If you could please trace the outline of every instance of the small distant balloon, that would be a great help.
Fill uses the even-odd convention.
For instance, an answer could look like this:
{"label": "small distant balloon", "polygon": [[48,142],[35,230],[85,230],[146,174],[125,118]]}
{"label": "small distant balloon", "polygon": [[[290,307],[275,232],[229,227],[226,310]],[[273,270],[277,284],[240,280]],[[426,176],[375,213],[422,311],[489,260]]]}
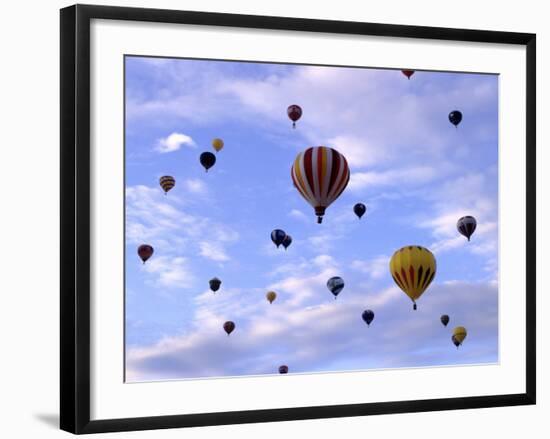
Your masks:
{"label": "small distant balloon", "polygon": [[441,324],[442,323],[445,327],[449,323],[450,319],[448,315],[445,314],[440,317]]}
{"label": "small distant balloon", "polygon": [[292,238],[291,236],[287,234],[283,240],[282,243],[283,247],[284,245],[285,250],[290,246],[292,242]]}
{"label": "small distant balloon", "polygon": [[283,230],[279,229],[274,229],[271,233],[271,239],[273,242],[277,247],[278,248],[283,242],[286,236],[286,234]]}
{"label": "small distant balloon", "polygon": [[461,112],[457,110],[455,110],[450,112],[448,117],[450,122],[456,127],[461,123],[463,117]]}
{"label": "small distant balloon", "polygon": [[145,244],[139,246],[137,251],[138,255],[144,263],[153,255],[154,251],[153,247],[149,245]]}
{"label": "small distant balloon", "polygon": [[175,181],[174,177],[170,176],[161,176],[159,180],[159,184],[166,194],[175,186]]}
{"label": "small distant balloon", "polygon": [[461,326],[456,326],[453,331],[452,340],[456,347],[458,348],[463,342],[467,335],[467,329]]}
{"label": "small distant balloon", "polygon": [[340,277],[331,277],[327,282],[327,287],[334,296],[335,300],[336,299],[339,293],[343,290],[344,286],[344,280]]}
{"label": "small distant balloon", "polygon": [[210,152],[203,152],[200,156],[200,162],[207,172],[214,165],[216,161],[216,158],[214,154]]}
{"label": "small distant balloon", "polygon": [[460,218],[457,222],[457,228],[460,234],[464,235],[470,242],[470,238],[474,232],[477,226],[476,219],[472,216],[465,216]]}
{"label": "small distant balloon", "polygon": [[410,81],[411,76],[416,72],[413,70],[403,70],[401,71],[403,75],[405,75]]}
{"label": "small distant balloon", "polygon": [[274,291],[269,291],[266,295],[266,297],[270,304],[272,304],[275,299],[276,299],[277,295]]}
{"label": "small distant balloon", "polygon": [[353,209],[355,214],[357,215],[359,219],[365,214],[367,208],[366,207],[363,203],[356,203]]}
{"label": "small distant balloon", "polygon": [[218,138],[214,138],[212,142],[212,145],[216,152],[218,152],[224,147],[224,143],[222,139]]}
{"label": "small distant balloon", "polygon": [[222,281],[216,277],[215,277],[210,280],[209,279],[209,284],[210,288],[213,292],[217,292],[220,288]]}
{"label": "small distant balloon", "polygon": [[223,324],[223,328],[225,332],[226,332],[228,336],[234,331],[235,327],[235,323],[231,321],[227,321]]}
{"label": "small distant balloon", "polygon": [[284,365],[281,365],[278,370],[279,370],[280,375],[281,374],[287,374],[288,372],[288,366]]}
{"label": "small distant balloon", "polygon": [[371,325],[369,324],[373,321],[374,317],[374,313],[373,311],[369,309],[370,310],[365,310],[362,314],[362,318],[369,327]]}
{"label": "small distant balloon", "polygon": [[290,105],[287,109],[287,114],[290,119],[293,123],[293,128],[297,127],[296,126],[296,122],[301,118],[302,114],[302,110],[300,106],[293,104],[294,105]]}

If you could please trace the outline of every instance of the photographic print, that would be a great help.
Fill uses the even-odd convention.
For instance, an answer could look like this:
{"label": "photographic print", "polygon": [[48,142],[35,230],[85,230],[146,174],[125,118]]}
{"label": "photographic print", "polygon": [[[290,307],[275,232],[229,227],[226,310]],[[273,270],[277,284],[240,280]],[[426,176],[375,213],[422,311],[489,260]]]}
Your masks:
{"label": "photographic print", "polygon": [[388,69],[376,67],[328,66],[134,56],[125,55],[125,381],[131,382],[318,373],[494,364],[499,362],[498,337],[498,80],[497,74]]}

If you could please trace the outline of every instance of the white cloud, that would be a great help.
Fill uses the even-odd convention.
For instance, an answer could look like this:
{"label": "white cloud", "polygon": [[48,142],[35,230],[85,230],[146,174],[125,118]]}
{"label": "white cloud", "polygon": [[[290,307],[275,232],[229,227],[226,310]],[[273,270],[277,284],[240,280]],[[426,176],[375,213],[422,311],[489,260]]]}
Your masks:
{"label": "white cloud", "polygon": [[352,261],[351,266],[352,268],[370,276],[373,279],[379,279],[385,276],[388,272],[388,268],[390,257],[386,255],[381,255],[369,260],[356,260]]}
{"label": "white cloud", "polygon": [[176,151],[180,149],[182,145],[186,145],[191,147],[195,147],[196,145],[193,139],[189,136],[185,134],[175,132],[164,138],[158,139],[156,147],[155,145],[155,150],[161,153],[167,153]]}
{"label": "white cloud", "polygon": [[307,223],[311,222],[311,218],[309,217],[304,213],[300,210],[296,209],[292,209],[289,213],[288,215],[291,217],[296,219]]}
{"label": "white cloud", "polygon": [[207,188],[205,183],[202,180],[198,179],[187,179],[184,183],[184,187],[190,192],[196,194],[204,194],[207,192]]}
{"label": "white cloud", "polygon": [[359,191],[368,188],[373,188],[383,186],[393,186],[398,188],[404,185],[408,186],[425,184],[437,178],[441,175],[441,168],[437,169],[429,166],[417,166],[415,167],[388,170],[386,171],[379,171],[355,172],[351,174],[350,181],[347,187],[353,191]]}
{"label": "white cloud", "polygon": [[199,242],[200,251],[200,255],[208,259],[219,262],[224,262],[230,259],[220,244],[204,241]]}
{"label": "white cloud", "polygon": [[153,273],[157,275],[157,284],[162,287],[177,288],[189,288],[194,286],[195,282],[195,278],[188,265],[188,260],[183,257],[154,256],[143,265],[144,270],[149,273]]}

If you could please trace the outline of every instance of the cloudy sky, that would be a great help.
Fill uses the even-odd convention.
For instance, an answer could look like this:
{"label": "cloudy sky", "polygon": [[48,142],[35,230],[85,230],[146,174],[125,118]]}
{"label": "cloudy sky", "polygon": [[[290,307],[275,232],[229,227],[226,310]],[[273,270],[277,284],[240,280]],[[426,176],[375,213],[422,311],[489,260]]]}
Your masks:
{"label": "cloudy sky", "polygon": [[[294,373],[486,363],[498,361],[498,77],[490,75],[418,72],[408,81],[399,71],[385,70],[126,57],[126,380],[133,381],[272,374],[284,363]],[[318,225],[312,209],[291,185],[290,166],[298,152],[315,145],[329,145],[346,156],[352,175],[346,191],[328,208],[322,224]],[[389,258],[396,249],[411,244],[428,247],[437,258],[437,275],[413,312],[411,300],[395,286],[388,270]],[[198,162],[202,151],[212,151],[211,140],[221,136],[226,144],[208,174]],[[456,220],[463,215],[475,215],[479,225],[470,243],[456,231]],[[272,245],[270,231],[281,227],[294,238],[288,250]],[[468,337],[458,351],[450,340],[452,329],[459,324],[468,328]],[[340,275],[347,283],[336,301],[328,290],[326,280]],[[298,103],[304,112],[294,131],[286,114],[287,105]],[[166,197],[157,182],[161,175],[174,175],[177,184]],[[156,253],[143,265],[135,250],[142,243],[153,245]],[[448,122],[447,114],[458,108],[465,117],[457,129]],[[366,214],[360,221],[351,210],[357,201],[368,205]],[[360,317],[365,308],[375,311],[375,320],[368,328]],[[215,276],[224,282],[216,295],[208,289],[208,280]],[[221,327],[226,320],[235,321],[236,330],[228,337]],[[264,296],[271,289],[279,295],[271,306]],[[438,318],[444,313],[451,315],[447,329]]]}

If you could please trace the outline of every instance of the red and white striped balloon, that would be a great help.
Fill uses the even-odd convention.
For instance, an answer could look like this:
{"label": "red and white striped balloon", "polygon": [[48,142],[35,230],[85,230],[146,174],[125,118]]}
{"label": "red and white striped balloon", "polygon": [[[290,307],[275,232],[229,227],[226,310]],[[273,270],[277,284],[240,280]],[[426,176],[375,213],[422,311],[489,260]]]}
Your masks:
{"label": "red and white striped balloon", "polygon": [[334,149],[329,147],[321,146],[316,147],[311,147],[298,154],[291,168],[291,175],[294,185],[300,193],[315,210],[315,213],[318,217],[318,223],[321,223],[326,208],[339,197],[346,187],[349,181],[350,176],[350,172],[347,161],[344,156]]}

